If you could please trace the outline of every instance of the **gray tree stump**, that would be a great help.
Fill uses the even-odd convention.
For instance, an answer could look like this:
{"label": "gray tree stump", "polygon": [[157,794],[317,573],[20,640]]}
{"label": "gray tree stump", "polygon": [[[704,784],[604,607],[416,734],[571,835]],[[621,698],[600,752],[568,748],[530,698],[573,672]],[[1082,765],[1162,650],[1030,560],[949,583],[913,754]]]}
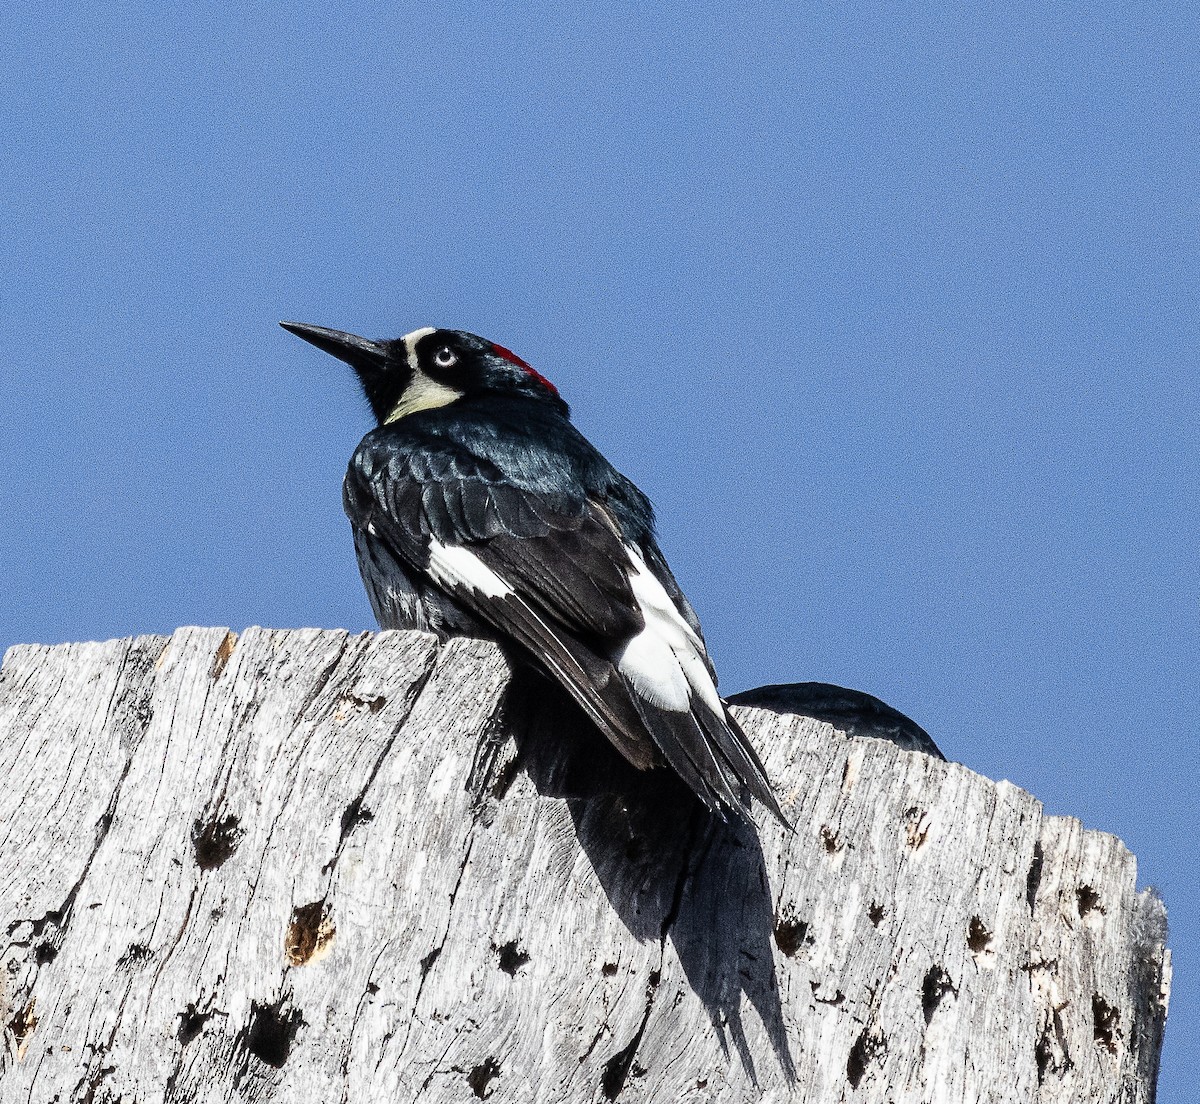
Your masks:
{"label": "gray tree stump", "polygon": [[1152,1101],[1170,980],[1164,908],[1151,891],[1135,891],[1135,859],[1118,840],[1043,811],[1028,793],[954,765],[783,712],[738,710],[796,826],[791,834],[760,815],[757,832],[715,821],[663,774],[635,775],[536,676],[511,670],[495,645],[406,633],[348,636],[344,631],[180,630],[172,636],[10,650],[0,673],[0,1015],[0,1098],[5,1102],[301,1101],[890,1101]]}

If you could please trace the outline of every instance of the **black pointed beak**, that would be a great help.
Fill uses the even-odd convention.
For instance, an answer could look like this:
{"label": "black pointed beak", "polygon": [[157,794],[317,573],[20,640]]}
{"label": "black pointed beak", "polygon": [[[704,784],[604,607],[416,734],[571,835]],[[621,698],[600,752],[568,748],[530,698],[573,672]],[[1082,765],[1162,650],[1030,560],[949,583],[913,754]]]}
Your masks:
{"label": "black pointed beak", "polygon": [[388,358],[384,345],[355,335],[318,326],[295,322],[281,321],[280,325],[289,332],[312,344],[323,351],[349,364],[357,370],[378,371],[385,368]]}

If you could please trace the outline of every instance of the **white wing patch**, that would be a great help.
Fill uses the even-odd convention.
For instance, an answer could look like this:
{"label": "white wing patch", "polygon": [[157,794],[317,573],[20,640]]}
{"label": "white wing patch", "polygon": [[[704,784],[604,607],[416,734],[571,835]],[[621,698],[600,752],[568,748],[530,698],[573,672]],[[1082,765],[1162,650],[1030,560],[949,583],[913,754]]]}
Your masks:
{"label": "white wing patch", "polygon": [[452,594],[455,589],[468,588],[489,598],[505,597],[514,593],[513,589],[487,565],[465,546],[447,546],[436,540],[431,540],[428,551],[429,555],[428,573],[435,583]]}
{"label": "white wing patch", "polygon": [[690,713],[692,695],[698,696],[721,717],[723,709],[718,692],[704,660],[705,650],[701,641],[681,615],[663,586],[647,567],[640,550],[627,545],[626,549],[631,561],[630,582],[645,623],[643,630],[631,639],[615,658],[618,670],[646,700],[661,708]]}

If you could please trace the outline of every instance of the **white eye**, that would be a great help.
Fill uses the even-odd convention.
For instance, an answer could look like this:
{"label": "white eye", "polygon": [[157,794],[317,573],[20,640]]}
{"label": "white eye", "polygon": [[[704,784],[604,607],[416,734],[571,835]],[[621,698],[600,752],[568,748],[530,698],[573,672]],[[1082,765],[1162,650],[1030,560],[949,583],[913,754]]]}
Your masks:
{"label": "white eye", "polygon": [[434,356],[433,361],[437,367],[445,369],[453,367],[458,362],[458,358],[451,348],[444,346],[437,350]]}

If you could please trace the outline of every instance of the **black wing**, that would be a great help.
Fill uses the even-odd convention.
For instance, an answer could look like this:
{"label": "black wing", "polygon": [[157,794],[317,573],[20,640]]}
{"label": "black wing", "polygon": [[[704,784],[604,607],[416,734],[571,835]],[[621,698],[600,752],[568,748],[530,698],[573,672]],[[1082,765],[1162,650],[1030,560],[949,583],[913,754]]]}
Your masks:
{"label": "black wing", "polygon": [[718,697],[711,667],[690,607],[677,602],[678,589],[652,541],[640,547],[629,544],[605,501],[580,496],[567,479],[532,490],[489,461],[443,442],[413,450],[369,434],[352,461],[346,484],[347,512],[422,579],[430,580],[454,602],[500,635],[519,643],[570,693],[629,762],[643,769],[656,762],[655,748],[710,807],[736,809],[743,783],[782,819],[760,761]]}

